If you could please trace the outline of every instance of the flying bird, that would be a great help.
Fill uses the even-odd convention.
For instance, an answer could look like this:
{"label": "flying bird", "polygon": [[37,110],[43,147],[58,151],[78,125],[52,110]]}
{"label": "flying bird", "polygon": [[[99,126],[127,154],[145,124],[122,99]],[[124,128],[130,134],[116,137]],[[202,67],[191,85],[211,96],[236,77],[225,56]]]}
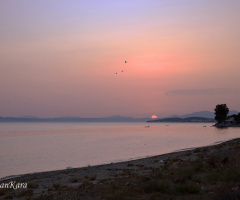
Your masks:
{"label": "flying bird", "polygon": [[[125,59],[125,63],[127,63],[127,61]],[[120,72],[125,72],[123,70]],[[117,71],[116,74],[118,74]]]}

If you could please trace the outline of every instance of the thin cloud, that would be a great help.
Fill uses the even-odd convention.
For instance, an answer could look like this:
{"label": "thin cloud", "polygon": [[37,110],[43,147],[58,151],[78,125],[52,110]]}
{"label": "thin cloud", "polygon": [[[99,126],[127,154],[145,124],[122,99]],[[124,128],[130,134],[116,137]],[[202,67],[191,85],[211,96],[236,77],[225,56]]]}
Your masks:
{"label": "thin cloud", "polygon": [[176,96],[180,95],[182,96],[189,95],[222,95],[235,94],[240,92],[240,89],[220,88],[211,88],[207,89],[198,89],[182,90],[175,90],[169,91],[165,94],[168,96]]}

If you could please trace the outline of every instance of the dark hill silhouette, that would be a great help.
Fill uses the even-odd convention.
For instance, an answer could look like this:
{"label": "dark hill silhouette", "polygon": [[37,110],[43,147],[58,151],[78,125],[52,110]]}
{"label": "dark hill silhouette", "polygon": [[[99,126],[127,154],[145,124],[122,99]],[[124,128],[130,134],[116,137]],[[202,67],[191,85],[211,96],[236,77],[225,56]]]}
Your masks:
{"label": "dark hill silhouette", "polygon": [[[206,111],[198,111],[200,112],[195,112],[188,114],[178,116],[180,115],[173,115],[166,118],[176,118],[174,117],[180,118],[195,117],[200,117],[209,118],[213,118],[213,120],[215,116],[214,112]],[[235,110],[231,110],[228,115],[238,114],[239,112]]]}
{"label": "dark hill silhouette", "polygon": [[149,122],[215,122],[215,120],[211,118],[198,117],[194,117],[180,118],[175,117],[173,118],[169,118],[159,119],[146,121]]}
{"label": "dark hill silhouette", "polygon": [[[196,112],[180,116],[178,115],[173,115],[169,117],[165,118],[154,119],[148,118],[137,118],[120,116],[116,116],[97,118],[85,118],[70,116],[51,118],[40,118],[33,116],[10,117],[0,117],[0,122],[145,122],[149,121],[154,122],[164,122],[162,121],[169,122],[188,122],[201,121],[205,122],[209,121],[214,120],[215,115],[214,112],[206,111],[198,111],[200,112]],[[235,110],[231,110],[228,115],[238,114],[239,112]]]}
{"label": "dark hill silhouette", "polygon": [[136,118],[130,117],[116,116],[112,116],[112,117],[94,118],[89,118],[71,117],[66,117],[50,118],[46,118],[28,117],[0,117],[0,122],[145,122],[151,119],[149,118]]}

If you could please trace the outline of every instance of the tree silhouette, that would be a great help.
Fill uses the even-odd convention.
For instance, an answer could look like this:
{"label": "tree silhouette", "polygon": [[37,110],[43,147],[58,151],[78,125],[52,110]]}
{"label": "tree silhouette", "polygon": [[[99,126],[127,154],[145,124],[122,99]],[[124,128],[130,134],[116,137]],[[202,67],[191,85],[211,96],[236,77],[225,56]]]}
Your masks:
{"label": "tree silhouette", "polygon": [[229,110],[226,104],[219,104],[219,106],[218,104],[214,110],[215,110],[215,120],[219,121],[217,122],[219,123],[224,122],[227,118],[227,117]]}
{"label": "tree silhouette", "polygon": [[234,117],[234,118],[236,122],[240,122],[240,113],[236,114],[238,115],[235,114],[231,116]]}

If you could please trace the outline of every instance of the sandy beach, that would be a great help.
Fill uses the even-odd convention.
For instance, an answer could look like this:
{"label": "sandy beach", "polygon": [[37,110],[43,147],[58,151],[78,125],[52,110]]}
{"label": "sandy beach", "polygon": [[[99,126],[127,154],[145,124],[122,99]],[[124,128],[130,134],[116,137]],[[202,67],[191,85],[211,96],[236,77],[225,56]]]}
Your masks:
{"label": "sandy beach", "polygon": [[0,181],[0,199],[117,199],[212,199],[240,199],[240,139],[234,139],[220,144],[155,156],[131,161],[94,166],[30,174],[15,177]]}

